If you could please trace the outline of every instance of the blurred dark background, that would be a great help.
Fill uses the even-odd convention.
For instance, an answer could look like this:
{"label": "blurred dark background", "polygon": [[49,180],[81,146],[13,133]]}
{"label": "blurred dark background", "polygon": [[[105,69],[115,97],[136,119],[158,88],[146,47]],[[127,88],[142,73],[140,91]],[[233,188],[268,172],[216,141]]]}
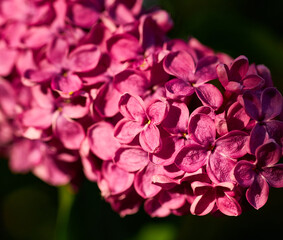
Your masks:
{"label": "blurred dark background", "polygon": [[[210,216],[201,217],[191,216],[176,217],[172,216],[162,219],[153,219],[147,216],[142,210],[135,215],[121,218],[102,199],[95,183],[85,181],[79,193],[75,195],[70,194],[74,199],[69,222],[67,239],[75,240],[91,239],[106,240],[110,239],[121,240],[151,240],[214,239],[253,239],[267,237],[271,239],[281,235],[283,211],[283,189],[271,189],[268,202],[262,209],[244,212],[240,217],[221,217],[217,218]],[[148,0],[144,2],[146,7],[159,6],[170,13],[174,21],[174,28],[169,34],[171,38],[179,38],[186,39],[190,36],[196,37],[202,43],[218,51],[222,51],[234,57],[241,55],[246,55],[251,63],[264,64],[270,68],[275,85],[282,93],[283,85],[283,0],[277,0],[177,0]],[[1,158],[0,165],[0,240],[9,240],[53,240],[56,227],[57,212],[59,207],[58,196],[58,189],[50,186],[30,174],[24,175],[15,175],[9,171],[6,160]]]}

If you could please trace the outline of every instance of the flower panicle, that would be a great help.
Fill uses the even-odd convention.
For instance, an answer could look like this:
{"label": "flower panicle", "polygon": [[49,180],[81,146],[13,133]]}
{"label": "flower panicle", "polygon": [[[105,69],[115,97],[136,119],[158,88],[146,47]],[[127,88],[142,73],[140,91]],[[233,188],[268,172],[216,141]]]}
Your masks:
{"label": "flower panicle", "polygon": [[223,53],[216,53],[193,37],[186,41],[179,39],[168,39],[167,32],[174,26],[168,12],[161,10],[146,11],[142,6],[142,0],[92,1],[47,0],[35,1],[3,0],[0,4],[0,25],[1,29],[0,54],[0,151],[9,156],[9,167],[14,172],[31,172],[50,185],[58,186],[68,184],[78,189],[83,175],[89,180],[97,183],[103,197],[121,216],[136,213],[142,205],[151,217],[164,217],[170,214],[181,215],[187,214],[202,215],[219,213],[230,216],[239,216],[247,204],[258,210],[267,203],[270,187],[283,188],[283,165],[278,163],[283,151],[283,97],[273,84],[269,69],[263,65],[250,64],[246,56],[240,56],[234,59]]}

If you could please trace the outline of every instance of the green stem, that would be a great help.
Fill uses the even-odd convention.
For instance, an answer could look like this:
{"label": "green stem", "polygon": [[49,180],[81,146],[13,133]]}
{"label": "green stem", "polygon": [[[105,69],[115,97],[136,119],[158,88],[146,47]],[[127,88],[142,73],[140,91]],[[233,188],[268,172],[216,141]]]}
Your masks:
{"label": "green stem", "polygon": [[69,185],[66,186],[58,187],[58,193],[59,203],[58,210],[55,236],[55,240],[68,240],[68,226],[69,222],[70,214],[74,200],[75,195]]}

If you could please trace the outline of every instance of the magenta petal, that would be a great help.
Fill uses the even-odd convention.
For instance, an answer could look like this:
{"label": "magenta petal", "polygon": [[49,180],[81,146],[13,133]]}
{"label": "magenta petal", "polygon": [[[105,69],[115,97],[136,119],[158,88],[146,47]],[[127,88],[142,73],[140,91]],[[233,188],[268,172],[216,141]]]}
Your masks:
{"label": "magenta petal", "polygon": [[192,139],[202,145],[207,146],[213,145],[216,137],[216,130],[214,121],[207,115],[203,114],[196,114],[192,116],[191,117],[189,123],[189,134],[191,134]]}
{"label": "magenta petal", "polygon": [[215,56],[204,56],[204,57],[200,59],[197,63],[195,75],[195,79],[198,85],[199,84],[218,78],[217,77],[216,70],[216,66],[218,62],[218,58]]}
{"label": "magenta petal", "polygon": [[191,95],[195,92],[195,88],[194,88],[188,83],[180,79],[173,79],[171,80],[165,84],[166,91],[166,95],[167,97],[172,99]]}
{"label": "magenta petal", "polygon": [[187,81],[189,80],[194,81],[195,63],[193,58],[188,52],[184,51],[179,51],[177,52],[172,52],[167,55],[164,60],[164,68],[167,73],[172,75],[180,79]]}
{"label": "magenta petal", "polygon": [[223,102],[223,97],[221,93],[218,89],[218,88],[211,84],[206,83],[201,85],[196,88],[196,93],[198,97],[204,105],[206,105],[210,106],[214,109],[219,109]]}
{"label": "magenta petal", "polygon": [[107,42],[107,46],[108,50],[113,58],[118,61],[122,62],[135,59],[141,52],[141,48],[138,39],[137,39],[132,35],[125,33],[123,34],[117,34],[110,38]]}
{"label": "magenta petal", "polygon": [[234,182],[233,170],[237,162],[233,159],[231,159],[222,155],[215,151],[215,152],[210,155],[206,169],[209,177],[214,183],[225,182]]}
{"label": "magenta petal", "polygon": [[216,68],[218,78],[220,82],[224,88],[228,85],[228,74],[229,70],[226,64],[219,64]]}
{"label": "magenta petal", "polygon": [[98,122],[93,125],[88,129],[87,136],[89,143],[91,151],[97,156],[103,160],[112,160],[116,151],[119,147],[120,145],[116,138],[114,136],[114,130],[113,126],[109,123],[105,122]]}
{"label": "magenta petal", "polygon": [[130,94],[134,95],[143,96],[149,87],[150,81],[140,72],[128,69],[121,72],[114,76],[113,85],[114,83],[115,88],[122,93],[128,92]]}
{"label": "magenta petal", "polygon": [[248,60],[245,56],[241,55],[242,56],[237,57],[233,62],[232,66],[230,68],[229,77],[231,81],[236,81],[238,82],[242,80],[247,73],[249,68],[249,64]]}
{"label": "magenta petal", "polygon": [[261,97],[262,107],[262,113],[265,120],[273,119],[274,118],[280,114],[283,108],[283,98],[279,91],[275,88],[266,88],[262,93]]}
{"label": "magenta petal", "polygon": [[149,118],[151,123],[157,125],[161,123],[167,115],[168,113],[169,107],[168,103],[164,101],[156,100],[156,101],[150,104],[146,110],[146,112]]}
{"label": "magenta petal", "polygon": [[217,197],[216,202],[218,209],[224,214],[228,216],[239,216],[241,213],[242,212],[240,204],[233,198],[225,194],[223,196]]}
{"label": "magenta petal", "polygon": [[167,166],[173,163],[175,159],[175,157],[178,152],[184,145],[184,139],[180,139],[179,137],[174,136],[171,136],[167,137],[163,137],[162,140],[162,147],[159,152],[158,152],[154,154],[150,154],[150,160],[154,163],[159,165],[163,165]]}
{"label": "magenta petal", "polygon": [[78,4],[76,3],[72,5],[71,12],[71,18],[72,20],[75,24],[76,25],[83,28],[90,28],[99,18],[99,14],[98,12],[92,4]]}
{"label": "magenta petal", "polygon": [[144,126],[144,125],[138,122],[133,121],[125,119],[121,119],[116,125],[114,131],[114,136],[122,143],[130,143],[135,137],[138,134],[143,130]]}
{"label": "magenta petal", "polygon": [[248,189],[246,193],[246,197],[249,203],[256,209],[258,209],[264,206],[268,199],[269,191],[269,187],[267,183],[263,177],[261,175],[257,175],[257,176],[254,181],[250,188]]}
{"label": "magenta petal", "polygon": [[264,79],[257,75],[249,75],[243,79],[243,86],[245,90],[254,89],[259,89],[263,86],[265,82]]}
{"label": "magenta petal", "polygon": [[213,209],[215,205],[215,195],[214,191],[208,191],[204,194],[196,197],[191,206],[190,210],[193,215],[197,215],[202,216],[207,214],[211,212]]}
{"label": "magenta petal", "polygon": [[81,144],[85,137],[85,133],[83,127],[78,123],[72,120],[67,118],[61,114],[59,114],[56,120],[55,126],[54,130],[56,135],[67,149],[75,150],[79,149]]}
{"label": "magenta petal", "polygon": [[153,197],[159,193],[162,188],[152,183],[154,174],[155,175],[164,173],[162,167],[149,162],[149,163],[144,169],[137,172],[136,177],[135,175],[134,185],[135,189],[140,196],[144,198],[149,198]]}
{"label": "magenta petal", "polygon": [[175,159],[175,163],[179,169],[189,173],[194,172],[201,168],[206,162],[210,153],[207,149],[199,145],[193,144],[183,147],[177,155]]}
{"label": "magenta petal", "polygon": [[261,173],[264,177],[268,183],[271,187],[280,188],[282,188],[283,186],[283,164],[278,164],[272,167],[265,167]]}
{"label": "magenta petal", "polygon": [[215,151],[216,151],[221,154],[230,158],[239,158],[243,156],[247,153],[247,148],[248,134],[242,131],[235,130],[230,132],[229,132],[225,135],[217,139],[215,143]]}
{"label": "magenta petal", "polygon": [[134,120],[139,122],[142,123],[145,121],[146,117],[143,100],[139,97],[137,96],[135,97],[127,93],[126,93],[122,95],[119,102],[119,109],[121,114],[126,118],[130,120]]}
{"label": "magenta petal", "polygon": [[254,154],[257,148],[264,143],[264,142],[267,138],[267,132],[265,126],[260,124],[256,124],[252,130],[250,134],[249,145],[250,151],[253,155]]}
{"label": "magenta petal", "polygon": [[246,112],[250,117],[256,120],[259,120],[261,116],[261,104],[260,100],[254,93],[250,92],[245,92],[243,95],[244,105]]}
{"label": "magenta petal", "polygon": [[234,175],[237,182],[243,187],[249,187],[253,183],[254,179],[256,176],[254,169],[255,168],[255,164],[245,160],[242,160],[238,162],[234,169]]}
{"label": "magenta petal", "polygon": [[69,67],[71,71],[76,72],[84,72],[89,71],[95,68],[97,65],[100,59],[101,54],[99,50],[95,45],[91,44],[86,44],[78,47],[73,51],[70,53],[69,58]]}
{"label": "magenta petal", "polygon": [[154,153],[159,151],[162,145],[161,146],[162,142],[161,141],[159,129],[153,124],[147,124],[143,130],[140,134],[139,139],[141,147],[146,151],[150,153]]}
{"label": "magenta petal", "polygon": [[234,102],[229,108],[227,114],[227,122],[229,130],[241,130],[246,127],[249,122],[250,118],[246,113],[244,109],[240,103],[238,102]]}
{"label": "magenta petal", "polygon": [[132,185],[134,181],[134,176],[136,176],[132,173],[129,173],[124,170],[121,169],[110,161],[104,161],[102,165],[102,174],[106,181],[107,181],[109,190],[111,194],[119,194],[129,189]]}
{"label": "magenta petal", "polygon": [[[113,159],[117,166],[124,170],[128,172],[134,172],[142,169],[147,165],[149,161],[148,157],[148,153],[143,150],[142,148],[136,147],[122,147],[117,150]],[[106,149],[108,148],[103,148]]]}
{"label": "magenta petal", "polygon": [[53,113],[52,110],[48,109],[38,108],[31,108],[23,113],[22,117],[22,121],[23,125],[29,127],[33,127],[41,129],[46,129],[51,126]]}
{"label": "magenta petal", "polygon": [[170,106],[169,111],[166,118],[163,120],[162,125],[163,128],[170,133],[174,134],[181,133],[186,133],[188,126],[189,114],[189,110],[186,104],[177,102],[174,102],[170,104]]}
{"label": "magenta petal", "polygon": [[81,79],[76,75],[70,72],[68,72],[66,76],[63,76],[57,75],[52,79],[51,86],[52,89],[61,93],[65,95],[70,95],[77,91],[81,89],[83,84],[82,83]]}
{"label": "magenta petal", "polygon": [[281,149],[279,145],[272,140],[269,140],[269,141],[262,145],[257,148],[255,155],[258,163],[256,164],[260,167],[268,167],[272,166],[278,162],[281,156]]}

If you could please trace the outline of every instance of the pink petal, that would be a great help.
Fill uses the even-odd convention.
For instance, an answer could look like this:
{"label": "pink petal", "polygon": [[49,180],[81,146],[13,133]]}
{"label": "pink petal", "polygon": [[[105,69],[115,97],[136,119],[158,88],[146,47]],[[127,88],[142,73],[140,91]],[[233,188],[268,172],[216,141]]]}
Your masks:
{"label": "pink petal", "polygon": [[269,187],[267,183],[264,178],[260,175],[258,175],[255,179],[253,183],[246,193],[246,197],[249,203],[256,209],[258,209],[264,206],[268,199],[269,191]]}
{"label": "pink petal", "polygon": [[192,116],[191,117],[189,123],[189,133],[194,141],[195,141],[205,146],[208,146],[213,145],[216,137],[216,130],[214,121],[208,116],[203,114],[196,114]]}
{"label": "pink petal", "polygon": [[233,170],[236,164],[235,160],[224,156],[215,151],[215,152],[210,155],[207,165],[206,169],[209,177],[214,183],[227,182],[234,182]]}
{"label": "pink petal", "polygon": [[134,176],[136,176],[132,173],[128,173],[127,171],[121,169],[117,166],[111,161],[104,161],[102,164],[102,174],[106,181],[107,181],[109,190],[111,194],[116,195],[114,194],[119,194],[129,189],[132,185],[134,181]]}
{"label": "pink petal", "polygon": [[52,121],[53,113],[50,109],[36,108],[31,108],[23,113],[22,118],[22,122],[24,126],[33,127],[41,129],[46,129],[51,126]]}
{"label": "pink petal", "polygon": [[71,172],[72,168],[70,168],[72,165],[64,163],[54,159],[54,156],[49,154],[50,155],[46,154],[43,157],[43,161],[39,164],[33,169],[33,174],[36,176],[49,184],[56,186],[65,185],[70,182],[72,178],[72,174]]}
{"label": "pink petal", "polygon": [[68,43],[63,39],[61,38],[54,38],[54,40],[48,45],[47,52],[46,51],[47,58],[51,63],[57,65],[55,66],[61,67],[65,60],[66,60],[69,49]]}
{"label": "pink petal", "polygon": [[38,164],[42,161],[43,156],[42,155],[45,148],[44,144],[43,144],[39,141],[35,141],[24,139],[14,143],[11,149],[11,154],[9,164],[9,166],[13,172],[19,172],[23,173],[27,172],[31,170]]}
{"label": "pink petal", "polygon": [[215,151],[216,151],[221,154],[230,158],[239,158],[243,156],[247,153],[247,148],[248,134],[242,131],[235,130],[230,132],[229,132],[225,135],[217,139],[215,145]]}
{"label": "pink petal", "polygon": [[202,216],[207,214],[211,212],[213,209],[215,205],[215,195],[214,191],[208,191],[203,195],[197,196],[193,202],[191,206],[190,210],[193,215],[197,215]]}
{"label": "pink petal", "polygon": [[159,129],[153,124],[149,123],[151,124],[147,124],[140,134],[139,139],[141,147],[146,151],[150,153],[154,153],[159,151],[162,145]]}
{"label": "pink petal", "polygon": [[146,117],[143,100],[139,97],[137,96],[135,97],[129,94],[130,93],[126,93],[122,95],[119,102],[119,109],[121,114],[126,118],[130,120],[134,120],[139,122],[142,123],[145,121]]}
{"label": "pink petal", "polygon": [[94,101],[94,106],[97,112],[103,117],[112,117],[117,114],[119,110],[118,105],[121,95],[114,87],[111,81],[110,83],[106,83],[100,88]]}
{"label": "pink petal", "polygon": [[121,119],[116,125],[114,131],[114,136],[122,143],[130,143],[135,137],[138,134],[143,130],[144,126],[144,125],[138,122],[133,121],[125,119]]}
{"label": "pink petal", "polygon": [[275,88],[266,88],[262,93],[261,97],[262,107],[262,113],[265,120],[272,119],[279,115],[281,112],[283,108],[283,98],[279,91]]}
{"label": "pink petal", "polygon": [[196,93],[201,102],[205,105],[211,106],[213,109],[217,109],[220,108],[223,102],[223,97],[221,93],[218,89],[218,88],[211,84],[206,83],[201,85],[196,88]]}
{"label": "pink petal", "polygon": [[199,145],[194,144],[190,144],[182,148],[175,158],[175,163],[179,169],[189,173],[194,172],[201,168],[206,162],[208,158],[210,152],[205,148]]}
{"label": "pink petal", "polygon": [[12,50],[4,48],[5,49],[0,49],[0,76],[5,76],[10,74],[13,67],[15,63],[17,55],[17,52],[14,50]]}
{"label": "pink petal", "polygon": [[[149,161],[148,157],[148,153],[143,150],[142,148],[136,147],[122,147],[117,150],[113,159],[117,166],[124,170],[128,172],[134,172],[142,169],[147,165]],[[103,148],[106,149],[108,148]]]}
{"label": "pink petal", "polygon": [[170,209],[167,208],[162,205],[158,200],[159,199],[152,198],[151,199],[147,199],[144,204],[144,208],[147,214],[148,214],[152,217],[164,217],[168,216],[171,212]]}
{"label": "pink petal", "polygon": [[212,184],[205,182],[197,181],[195,181],[191,183],[191,187],[195,195],[202,195],[209,191],[212,191],[213,189],[213,188]]}
{"label": "pink petal", "polygon": [[61,114],[59,114],[56,120],[54,130],[56,135],[67,149],[75,150],[79,149],[81,144],[85,137],[85,133],[83,127],[79,123],[67,118]]}
{"label": "pink petal", "polygon": [[254,170],[255,166],[255,164],[245,160],[240,160],[237,164],[234,169],[234,175],[237,182],[243,187],[250,187],[253,182],[256,176],[256,174]]}
{"label": "pink petal", "polygon": [[123,34],[117,34],[110,38],[107,42],[107,46],[108,50],[113,58],[118,61],[121,62],[136,59],[137,57],[141,52],[141,48],[137,39],[133,36],[129,34],[125,33]]}
{"label": "pink petal", "polygon": [[147,107],[146,112],[151,123],[157,125],[159,125],[164,119],[167,115],[169,110],[169,106],[167,102],[158,100],[156,100],[156,101],[152,103]]}
{"label": "pink petal", "polygon": [[166,96],[169,98],[173,99],[191,95],[195,92],[195,88],[194,88],[188,83],[180,79],[173,79],[171,80],[165,84],[166,92]]}
{"label": "pink petal", "polygon": [[30,81],[32,85],[33,84],[36,83],[40,83],[49,82],[56,73],[55,72],[51,72],[39,70],[28,69],[30,70],[25,71],[24,75],[25,81]]}
{"label": "pink petal", "polygon": [[272,167],[265,167],[261,173],[264,177],[268,183],[271,187],[280,188],[282,188],[283,186],[283,164],[278,164]]}
{"label": "pink petal", "polygon": [[224,214],[228,216],[239,216],[241,213],[242,212],[240,204],[233,198],[225,194],[223,196],[219,197],[217,197],[216,202],[216,204],[219,210]]}
{"label": "pink petal", "polygon": [[116,138],[114,136],[114,130],[113,126],[109,123],[105,122],[99,122],[94,124],[88,129],[87,136],[89,143],[91,151],[97,156],[103,160],[111,160],[114,156],[117,149],[118,149],[120,145]]}
{"label": "pink petal", "polygon": [[90,101],[90,97],[87,92],[82,92],[78,94],[79,95],[74,94],[67,100],[63,101],[60,105],[61,108],[63,113],[70,118],[74,118],[76,119],[81,118],[85,116],[89,113]]}
{"label": "pink petal", "polygon": [[272,166],[278,162],[281,156],[281,147],[271,139],[264,144],[258,147],[255,154],[258,163],[256,164],[260,167],[268,167]]}
{"label": "pink petal", "polygon": [[121,72],[114,76],[113,85],[114,83],[115,88],[122,93],[128,92],[130,94],[134,95],[143,96],[148,89],[149,87],[149,80],[140,72],[133,70],[128,69]]}
{"label": "pink petal", "polygon": [[195,65],[194,59],[193,58],[190,54],[185,51],[179,51],[177,52],[172,52],[167,55],[164,60],[164,64],[163,65],[166,72],[182,80],[187,81],[194,81]]}
{"label": "pink petal", "polygon": [[95,68],[98,64],[100,59],[101,53],[100,51],[95,45],[91,44],[86,44],[78,47],[73,51],[70,53],[69,58],[69,67],[71,71],[76,72],[84,72],[89,71]]}
{"label": "pink petal", "polygon": [[68,72],[66,76],[63,76],[57,75],[52,79],[51,86],[52,89],[61,93],[64,97],[70,95],[79,90],[82,88],[82,82],[80,78],[76,75],[70,72]]}
{"label": "pink petal", "polygon": [[140,196],[144,198],[149,198],[153,197],[159,193],[161,189],[161,187],[156,185],[152,183],[153,177],[155,175],[164,173],[162,167],[149,162],[149,164],[143,169],[138,172],[135,177],[134,184],[135,189]]}

